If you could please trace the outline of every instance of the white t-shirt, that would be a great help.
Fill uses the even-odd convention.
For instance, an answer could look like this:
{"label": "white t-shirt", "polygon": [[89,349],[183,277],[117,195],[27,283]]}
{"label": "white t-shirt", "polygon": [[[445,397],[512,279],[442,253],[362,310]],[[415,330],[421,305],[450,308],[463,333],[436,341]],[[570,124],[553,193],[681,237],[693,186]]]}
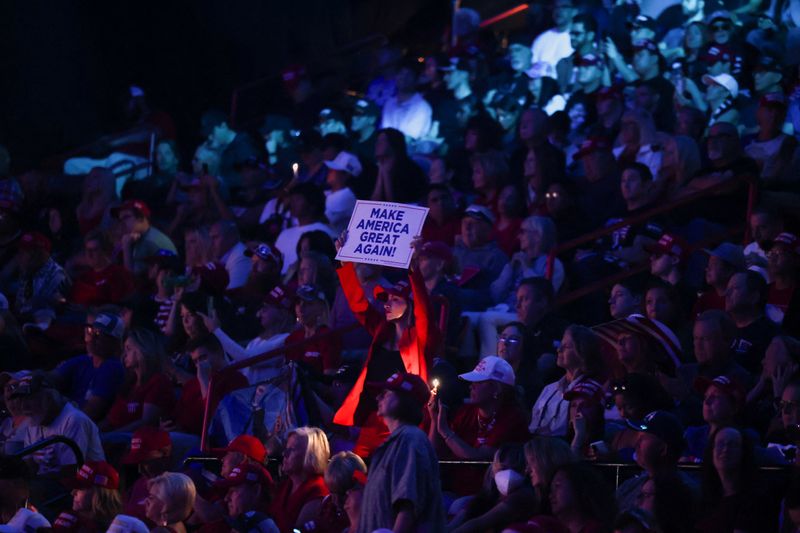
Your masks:
{"label": "white t-shirt", "polygon": [[[98,428],[89,417],[67,401],[58,416],[48,426],[32,425],[27,427],[24,438],[24,443],[26,447],[46,438],[59,435],[72,439],[83,452],[85,461],[104,461],[105,457],[101,442]],[[70,448],[63,444],[54,444],[34,454],[34,458],[39,465],[39,474],[56,470],[63,466],[76,464],[76,459]]]}
{"label": "white t-shirt", "polygon": [[326,206],[325,213],[331,227],[338,235],[347,228],[351,216],[357,200],[355,195],[349,187],[336,191],[326,191]]}
{"label": "white t-shirt", "polygon": [[298,259],[296,251],[298,242],[303,234],[311,231],[320,230],[326,232],[333,240],[338,236],[329,226],[320,222],[316,222],[303,226],[298,226],[284,229],[279,235],[275,243],[276,248],[280,250],[283,255],[283,265],[282,274],[286,273],[290,266],[294,264]]}
{"label": "white t-shirt", "polygon": [[[259,355],[283,346],[289,333],[281,333],[273,336],[268,339],[264,339],[259,336],[251,340],[244,348],[232,339],[218,327],[213,333],[221,343],[226,354],[235,362]],[[285,361],[284,356],[280,355],[254,367],[250,367],[240,370],[251,385],[259,383],[276,377],[281,371]]]}
{"label": "white t-shirt", "polygon": [[571,44],[568,31],[560,32],[553,27],[538,36],[534,41],[531,48],[532,52],[532,64],[541,63],[545,63],[551,68],[545,69],[549,76],[555,78],[556,68],[558,61],[571,55],[574,51]]}
{"label": "white t-shirt", "polygon": [[416,139],[423,137],[429,132],[432,124],[432,109],[429,104],[419,93],[415,93],[412,97],[400,104],[396,96],[391,97],[384,106],[382,112],[381,128],[393,128],[397,129],[407,136]]}

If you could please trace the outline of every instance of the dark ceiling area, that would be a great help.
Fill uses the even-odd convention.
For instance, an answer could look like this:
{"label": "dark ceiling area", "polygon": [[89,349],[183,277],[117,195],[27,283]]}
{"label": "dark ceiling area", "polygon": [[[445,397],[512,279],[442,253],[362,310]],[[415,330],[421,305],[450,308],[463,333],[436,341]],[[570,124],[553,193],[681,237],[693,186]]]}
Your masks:
{"label": "dark ceiling area", "polygon": [[49,1],[10,0],[0,4],[0,142],[11,150],[13,171],[20,172],[37,164],[43,158],[86,143],[120,125],[122,104],[131,83],[142,86],[155,106],[171,113],[182,137],[189,140],[196,130],[200,112],[211,107],[227,109],[234,88],[260,78],[277,75],[286,64],[331,65],[336,69],[348,69],[353,60],[336,53],[373,34],[429,48],[437,46],[442,28],[447,24],[451,7],[447,0],[299,0],[179,0]]}

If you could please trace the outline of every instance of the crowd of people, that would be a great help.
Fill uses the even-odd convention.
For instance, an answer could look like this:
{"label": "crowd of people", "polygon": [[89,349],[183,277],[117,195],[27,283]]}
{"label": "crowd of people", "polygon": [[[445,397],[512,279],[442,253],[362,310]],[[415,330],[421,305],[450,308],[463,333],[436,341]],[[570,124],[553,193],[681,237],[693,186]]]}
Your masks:
{"label": "crowd of people", "polygon": [[[794,474],[800,443],[800,136],[800,80],[793,47],[799,22],[792,2],[749,1],[654,3],[553,0],[545,19],[531,19],[530,29],[501,35],[481,28],[478,13],[467,8],[456,11],[448,50],[431,52],[389,45],[379,50],[368,82],[331,91],[300,65],[281,73],[288,104],[248,129],[216,109],[199,116],[196,146],[179,146],[170,114],[152,107],[143,88],[130,87],[130,129],[103,138],[89,153],[67,159],[57,175],[40,169],[11,173],[11,154],[0,148],[0,404],[0,529],[135,532],[570,532],[800,532],[800,475]],[[421,205],[429,210],[407,270],[337,260],[357,199]],[[607,463],[629,465],[622,478]]]}

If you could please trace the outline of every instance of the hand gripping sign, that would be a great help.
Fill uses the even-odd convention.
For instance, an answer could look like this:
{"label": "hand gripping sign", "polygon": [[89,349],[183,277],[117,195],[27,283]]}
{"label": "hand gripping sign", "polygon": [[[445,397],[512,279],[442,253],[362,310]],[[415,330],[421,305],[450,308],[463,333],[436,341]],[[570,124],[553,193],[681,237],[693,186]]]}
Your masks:
{"label": "hand gripping sign", "polygon": [[348,226],[348,237],[336,256],[336,260],[375,264],[398,268],[408,268],[412,256],[411,241],[420,234],[429,209],[413,205],[385,202],[363,201],[359,200],[356,204]]}

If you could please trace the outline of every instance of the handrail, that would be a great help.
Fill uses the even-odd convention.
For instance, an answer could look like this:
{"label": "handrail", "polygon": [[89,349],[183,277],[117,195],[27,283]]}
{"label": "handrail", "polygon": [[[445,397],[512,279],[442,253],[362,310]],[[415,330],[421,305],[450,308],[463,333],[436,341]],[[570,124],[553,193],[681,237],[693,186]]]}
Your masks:
{"label": "handrail", "polygon": [[730,189],[731,185],[737,182],[748,182],[748,202],[746,215],[748,220],[755,202],[755,197],[757,190],[757,184],[756,179],[750,176],[737,176],[715,185],[655,207],[643,212],[624,219],[610,226],[597,229],[556,246],[549,252],[547,269],[550,273],[549,280],[552,275],[552,266],[557,256],[581,245],[611,234],[615,231],[624,227],[637,224],[648,220],[654,216],[671,211],[675,208],[685,205],[726,190]]}
{"label": "handrail", "polygon": [[[209,427],[211,414],[211,400],[214,387],[219,380],[221,376],[246,368],[254,366],[266,361],[282,353],[304,347],[306,345],[319,340],[341,335],[362,327],[361,323],[356,323],[322,333],[316,334],[312,336],[291,344],[281,346],[258,355],[250,357],[229,365],[225,367],[210,377],[209,381],[204,410],[201,439],[201,450],[207,450],[207,435]],[[252,386],[248,382],[247,387]]]}
{"label": "handrail", "polygon": [[63,444],[70,448],[75,457],[77,465],[82,465],[84,462],[84,456],[82,451],[73,440],[61,435],[57,435],[55,436],[49,437],[36,442],[12,454],[13,456],[22,457],[29,455],[48,446],[59,443]]}

